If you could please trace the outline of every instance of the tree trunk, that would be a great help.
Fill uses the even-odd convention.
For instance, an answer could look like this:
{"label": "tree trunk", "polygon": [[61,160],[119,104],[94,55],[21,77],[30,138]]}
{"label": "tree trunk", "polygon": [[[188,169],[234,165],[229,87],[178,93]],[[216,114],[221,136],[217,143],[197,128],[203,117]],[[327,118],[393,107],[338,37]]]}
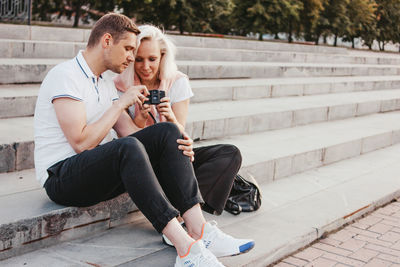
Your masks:
{"label": "tree trunk", "polygon": [[386,50],[385,49],[385,42],[383,42],[382,47],[382,51]]}
{"label": "tree trunk", "polygon": [[262,41],[263,39],[263,33],[259,33],[259,39],[257,40]]}
{"label": "tree trunk", "polygon": [[355,47],[355,39],[353,36],[351,39],[352,45],[353,50]]}
{"label": "tree trunk", "polygon": [[279,39],[278,33],[275,33],[274,39],[276,40],[280,40]]}
{"label": "tree trunk", "polygon": [[183,17],[181,14],[179,17],[179,26],[180,34],[182,35],[184,32],[184,28]]}
{"label": "tree trunk", "polygon": [[336,33],[334,36],[334,45],[336,48],[337,44],[338,36]]}
{"label": "tree trunk", "polygon": [[326,44],[327,44],[327,35],[323,35],[323,43]]}
{"label": "tree trunk", "polygon": [[381,52],[382,51],[381,44],[380,40],[379,42],[378,40],[378,48]]}
{"label": "tree trunk", "polygon": [[315,40],[315,45],[319,45],[319,42],[320,36],[318,33],[317,36]]}
{"label": "tree trunk", "polygon": [[73,27],[78,27],[80,17],[81,13],[81,8],[82,4],[81,1],[77,1],[76,3],[75,10],[75,15]]}

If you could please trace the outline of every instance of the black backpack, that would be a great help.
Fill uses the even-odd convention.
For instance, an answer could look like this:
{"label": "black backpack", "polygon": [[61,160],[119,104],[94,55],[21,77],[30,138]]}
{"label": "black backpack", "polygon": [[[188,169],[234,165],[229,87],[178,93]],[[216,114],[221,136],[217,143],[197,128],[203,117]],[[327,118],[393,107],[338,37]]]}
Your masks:
{"label": "black backpack", "polygon": [[255,211],[259,209],[261,205],[261,196],[260,191],[255,181],[253,182],[248,181],[240,175],[238,173],[235,177],[232,188],[224,209],[232,214],[237,215],[242,212],[250,212]]}

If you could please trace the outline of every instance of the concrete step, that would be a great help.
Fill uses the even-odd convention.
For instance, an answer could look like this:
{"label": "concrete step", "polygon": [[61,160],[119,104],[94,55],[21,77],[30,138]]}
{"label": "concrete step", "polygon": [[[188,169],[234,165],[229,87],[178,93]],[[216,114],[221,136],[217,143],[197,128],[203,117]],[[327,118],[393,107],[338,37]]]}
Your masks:
{"label": "concrete step", "polygon": [[218,48],[208,48],[186,47],[178,47],[177,60],[184,60],[215,61],[243,61],[266,62],[287,62],[310,63],[319,63],[352,64],[391,64],[395,65],[400,63],[400,58],[398,55],[390,56],[384,53],[373,53],[362,55],[342,54],[308,52],[276,51],[234,49]]}
{"label": "concrete step", "polygon": [[0,173],[5,172],[10,172],[32,168],[34,165],[33,157],[34,147],[33,139],[34,135],[33,122],[33,117],[20,117],[22,118],[2,119],[0,121],[0,133],[1,131],[0,140]]}
{"label": "concrete step", "polygon": [[[301,77],[344,76],[369,76],[396,75],[400,74],[400,66],[394,65],[352,64],[333,64],[311,63],[268,62],[259,62],[203,61],[177,61],[179,69],[185,73],[192,79],[211,79],[234,78],[258,78],[291,77]],[[49,70],[57,64],[66,60],[64,59],[18,59],[2,58],[0,61],[0,84],[21,83],[30,83],[41,82]]]}
{"label": "concrete step", "polygon": [[[268,99],[246,100],[232,102],[228,101],[192,104],[189,109],[189,114],[186,126],[187,133],[194,139],[206,139],[221,138],[225,136],[248,134],[297,126],[367,115],[375,113],[400,110],[400,90],[383,90],[381,91],[344,93],[340,94],[322,95]],[[1,149],[0,154],[0,173],[33,168],[33,117],[28,117],[0,119],[0,128],[3,134],[0,138]]]}
{"label": "concrete step", "polygon": [[233,101],[224,101],[194,104],[189,107],[189,113],[186,126],[186,130],[191,137],[195,139],[205,139],[220,138],[226,136],[247,134],[291,127],[326,121],[329,121],[354,117],[375,113],[400,110],[400,90],[383,90],[381,91],[359,92],[306,96],[298,97],[270,98],[250,100]]}
{"label": "concrete step", "polygon": [[[221,38],[199,37],[190,36],[170,35],[171,39],[181,46],[194,47],[219,48],[224,47],[230,49],[240,49],[263,50],[286,51],[311,52],[346,54],[348,50],[344,48],[325,46],[290,44],[283,42],[279,42],[248,40],[242,40],[227,38]],[[34,26],[20,25],[0,24],[0,35],[2,39],[36,40],[43,41],[86,42],[88,40],[90,33],[90,29],[80,29],[53,27]]]}
{"label": "concrete step", "polygon": [[353,157],[378,149],[390,146],[400,142],[400,112],[387,112],[389,113],[374,114],[366,116],[336,121],[318,123],[290,128],[244,135],[231,136],[205,141],[196,142],[196,146],[201,146],[222,143],[234,144],[242,151],[243,159],[241,173],[246,176],[251,175],[261,182],[271,182],[291,175]]}
{"label": "concrete step", "polygon": [[[388,55],[384,53],[354,54],[352,53],[340,55],[336,54],[283,51],[250,50],[240,49],[190,47],[179,46],[178,49],[177,60],[184,60],[215,61],[241,61],[272,62],[327,63],[325,62],[336,63],[361,64],[400,64],[400,56],[394,55]],[[82,49],[86,48],[86,43],[82,42],[39,41],[35,40],[30,40],[0,39],[0,58],[72,58]]]}
{"label": "concrete step", "polygon": [[[220,216],[206,215],[207,220],[215,220],[224,231],[238,237],[247,237],[255,239],[257,245],[251,252],[238,256],[220,259],[227,266],[266,266],[307,245],[331,231],[383,205],[400,196],[400,180],[398,179],[400,154],[400,144],[341,162],[319,168],[268,184],[264,183],[259,184],[263,195],[263,203],[259,211],[251,213],[243,213],[238,216],[234,216],[225,212]],[[71,229],[58,233],[59,240],[53,242],[57,245],[41,249],[39,245],[35,246],[36,251],[1,261],[0,265],[9,266],[126,266],[173,266],[176,255],[174,249],[162,244],[160,235],[156,233],[140,213],[136,211],[134,218],[124,221],[131,223],[98,233],[100,227],[75,228],[75,234],[85,229],[87,237],[71,240],[72,236],[67,236]],[[26,205],[32,207],[34,202],[40,205],[48,200],[40,200],[33,198]],[[13,255],[14,248],[1,252],[2,258]],[[16,233],[14,240],[25,237],[15,228],[8,233]],[[42,246],[51,244],[50,239],[55,236],[42,239]],[[70,226],[71,217],[63,217],[63,221]],[[44,221],[41,229],[48,229],[49,222]],[[27,207],[21,201],[18,206],[24,211]],[[24,246],[33,246],[31,243]]]}
{"label": "concrete step", "polygon": [[85,236],[89,233],[103,231],[112,227],[132,221],[138,216],[136,207],[129,198],[126,193],[112,200],[100,203],[94,206],[86,208],[67,207],[55,204],[49,200],[44,190],[40,186],[36,180],[33,168],[32,169],[23,171],[4,174],[0,174],[0,182],[1,186],[0,197],[1,201],[0,216],[0,259],[14,256],[19,254],[63,241]]}
{"label": "concrete step", "polygon": [[0,39],[0,58],[71,58],[75,57],[78,52],[86,47],[86,43],[82,42],[69,42],[51,41],[45,40],[41,41],[35,40],[36,41],[26,40]]}
{"label": "concrete step", "polygon": [[[350,76],[346,77],[333,77],[285,78],[254,79],[191,80],[191,86],[195,96],[191,99],[191,103],[198,103],[216,101],[255,99],[275,97],[297,96],[360,91],[384,90],[400,88],[400,76],[379,76],[359,77]],[[33,115],[38,92],[40,84],[7,84],[5,85],[0,85],[0,118],[9,118]]]}
{"label": "concrete step", "polygon": [[195,96],[191,99],[191,103],[196,103],[213,101],[238,100],[275,97],[300,96],[334,93],[341,93],[357,91],[363,91],[382,90],[400,88],[400,76],[340,76],[338,77],[313,77],[277,78],[259,79],[255,78],[251,79],[238,79],[204,80],[191,80],[191,85]]}
{"label": "concrete step", "polygon": [[40,84],[20,84],[16,85],[11,84],[7,85],[0,85],[0,118],[7,118],[27,116],[32,116],[34,113],[35,106],[39,90]]}

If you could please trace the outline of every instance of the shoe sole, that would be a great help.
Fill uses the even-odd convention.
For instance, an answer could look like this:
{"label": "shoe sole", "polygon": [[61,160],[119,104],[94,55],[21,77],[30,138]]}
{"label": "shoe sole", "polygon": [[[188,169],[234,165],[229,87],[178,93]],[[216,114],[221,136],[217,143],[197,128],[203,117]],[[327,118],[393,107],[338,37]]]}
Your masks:
{"label": "shoe sole", "polygon": [[163,237],[162,239],[162,243],[170,247],[174,247],[174,245],[167,243]]}
{"label": "shoe sole", "polygon": [[[255,244],[255,242],[251,242],[247,243],[239,247],[240,251],[239,253],[223,256],[219,256],[216,258],[219,258],[235,256],[247,253],[248,252],[252,249],[254,248]],[[242,249],[244,250],[241,250]]]}

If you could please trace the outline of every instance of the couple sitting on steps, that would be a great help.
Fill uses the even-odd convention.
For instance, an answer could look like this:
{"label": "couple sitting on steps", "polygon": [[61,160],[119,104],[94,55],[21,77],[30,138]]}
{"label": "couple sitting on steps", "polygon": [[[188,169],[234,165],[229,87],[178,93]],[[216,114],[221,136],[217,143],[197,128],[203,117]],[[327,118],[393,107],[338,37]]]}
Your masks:
{"label": "couple sitting on steps", "polygon": [[[126,192],[158,232],[163,234],[164,241],[173,245],[178,253],[175,266],[223,266],[216,257],[230,256],[246,252],[254,247],[254,240],[238,239],[224,233],[213,222],[206,222],[201,209],[218,215],[222,212],[232,186],[233,180],[241,165],[241,154],[235,146],[221,145],[193,148],[193,142],[185,132],[185,126],[190,98],[193,94],[186,75],[178,71],[175,61],[175,47],[157,27],[146,25],[138,27],[127,17],[119,14],[109,14],[102,17],[92,29],[86,49],[79,52],[75,58],[58,65],[49,72],[41,85],[35,112],[35,162],[37,177],[45,189],[50,199],[59,204],[80,207],[89,206],[115,197]],[[166,95],[158,105],[147,104],[149,91],[155,89],[164,90]],[[102,73],[109,70],[119,74],[113,81]],[[118,134],[118,139],[113,138],[113,132]],[[185,230],[178,219],[185,223]]]}

